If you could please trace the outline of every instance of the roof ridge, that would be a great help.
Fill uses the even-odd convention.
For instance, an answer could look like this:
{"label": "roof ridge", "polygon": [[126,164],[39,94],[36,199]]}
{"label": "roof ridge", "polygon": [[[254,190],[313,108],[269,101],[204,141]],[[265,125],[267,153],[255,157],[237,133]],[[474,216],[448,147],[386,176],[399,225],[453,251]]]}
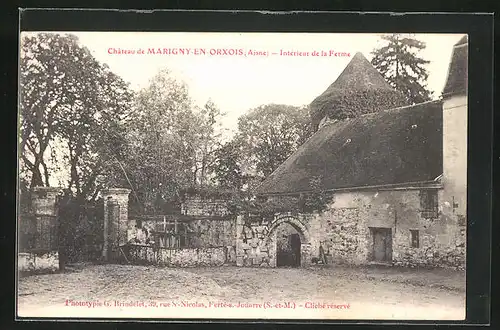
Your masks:
{"label": "roof ridge", "polygon": [[443,101],[439,99],[435,100],[432,100],[419,103],[411,105],[407,105],[398,107],[390,108],[379,111],[377,112],[387,112],[399,110],[407,108],[410,108],[422,105],[433,103],[443,103]]}
{"label": "roof ridge", "polygon": [[373,112],[371,112],[354,117],[344,119],[340,120],[331,120],[326,122],[323,126],[323,127],[334,124],[340,122],[355,120],[355,119],[364,117],[364,118],[372,116],[376,116],[377,114],[391,112],[419,106],[432,103],[443,103],[443,101],[439,99],[437,100],[432,100],[424,102],[411,105],[401,106],[399,107],[389,108]]}

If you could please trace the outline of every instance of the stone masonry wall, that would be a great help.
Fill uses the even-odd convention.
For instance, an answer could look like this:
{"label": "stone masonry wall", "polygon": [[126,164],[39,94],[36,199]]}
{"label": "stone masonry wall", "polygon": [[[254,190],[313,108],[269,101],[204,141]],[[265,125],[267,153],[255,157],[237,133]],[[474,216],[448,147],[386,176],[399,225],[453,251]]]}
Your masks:
{"label": "stone masonry wall", "polygon": [[271,242],[266,240],[269,234],[269,228],[268,223],[262,223],[256,222],[250,223],[245,223],[243,217],[238,217],[236,229],[237,230],[236,253],[237,258],[236,261],[237,266],[247,266],[245,267],[255,266],[270,267],[275,266],[276,262],[275,258],[276,252],[276,246]]}
{"label": "stone masonry wall", "polygon": [[224,216],[228,215],[228,209],[225,200],[219,199],[203,198],[199,196],[188,196],[185,200],[182,205],[181,213],[185,215],[200,216]]}
{"label": "stone masonry wall", "polygon": [[[236,231],[235,221],[231,218],[224,220],[220,220],[200,219],[188,221],[178,222],[179,226],[182,224],[186,226],[189,233],[186,245],[192,248],[217,247],[228,246],[235,247]],[[161,225],[163,221],[151,220],[144,220],[130,219],[128,223],[127,236],[129,242],[133,241],[145,245],[148,238],[152,239],[152,233],[158,230],[159,225]]]}
{"label": "stone masonry wall", "polygon": [[[340,262],[352,264],[364,264],[372,261],[373,238],[369,228],[390,228],[392,236],[392,263],[396,265],[409,266],[442,267],[465,268],[465,225],[458,224],[456,220],[446,215],[446,206],[442,200],[442,191],[438,192],[439,210],[438,217],[434,219],[425,219],[421,214],[419,190],[394,190],[392,191],[348,192],[336,194],[332,205],[322,215],[316,215],[313,221],[321,224],[320,229],[310,233],[323,245],[328,258],[334,262]],[[411,230],[419,230],[419,247],[411,247]]]}
{"label": "stone masonry wall", "polygon": [[282,226],[289,225],[293,226],[300,237],[301,243],[301,266],[306,266],[312,264],[312,258],[316,256],[314,253],[316,245],[312,243],[314,238],[309,233],[311,229],[308,220],[308,215],[298,214],[294,215],[288,214],[276,214],[270,222],[262,219],[246,220],[240,215],[237,220],[237,233],[236,246],[237,266],[256,267],[276,267],[277,262],[276,258],[277,246],[277,234]]}
{"label": "stone masonry wall", "polygon": [[326,218],[324,237],[321,244],[326,246],[325,251],[328,262],[341,263],[347,260],[356,260],[362,249],[362,242],[365,237],[361,237],[358,224],[359,214],[359,209],[353,208],[339,208],[330,210],[330,217]]}
{"label": "stone masonry wall", "polygon": [[169,267],[185,267],[208,266],[220,266],[234,262],[231,258],[232,257],[224,247],[210,248],[196,248],[174,249],[157,249],[151,246],[139,245],[130,245],[128,248],[128,257],[130,262],[142,264],[143,263]]}
{"label": "stone masonry wall", "polygon": [[59,270],[59,257],[57,251],[52,251],[45,253],[21,252],[18,255],[18,270],[21,272],[35,273],[38,272],[54,272]]}
{"label": "stone masonry wall", "polygon": [[[161,238],[165,225],[162,219],[129,219],[127,227],[127,240],[129,244],[130,258],[135,262],[144,262],[167,266],[185,267],[200,266],[217,266],[236,263],[236,224],[235,219],[228,214],[225,200],[202,198],[198,196],[188,196],[182,205],[180,216],[174,215],[164,219],[173,228],[177,222],[178,233],[184,237],[184,246],[173,248],[169,246],[160,246]],[[171,236],[172,240],[179,239]],[[188,231],[185,235],[183,230]]]}

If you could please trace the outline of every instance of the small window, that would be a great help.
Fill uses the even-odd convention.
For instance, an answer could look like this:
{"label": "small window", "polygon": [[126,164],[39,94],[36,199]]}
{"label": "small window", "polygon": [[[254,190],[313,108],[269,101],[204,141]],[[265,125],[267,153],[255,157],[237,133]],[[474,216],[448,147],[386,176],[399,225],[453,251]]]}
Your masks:
{"label": "small window", "polygon": [[410,230],[411,236],[411,247],[415,248],[419,248],[419,231],[417,230]]}
{"label": "small window", "polygon": [[438,195],[436,189],[430,189],[426,190],[420,190],[420,197],[421,211],[422,217],[427,219],[432,218],[438,218]]}

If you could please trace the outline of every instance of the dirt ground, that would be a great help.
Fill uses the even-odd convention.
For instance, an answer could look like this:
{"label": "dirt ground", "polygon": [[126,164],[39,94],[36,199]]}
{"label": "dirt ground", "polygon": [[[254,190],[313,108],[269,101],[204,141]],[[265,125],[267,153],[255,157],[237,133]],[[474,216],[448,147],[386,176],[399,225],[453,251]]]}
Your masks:
{"label": "dirt ground", "polygon": [[297,269],[289,268],[242,268],[232,267],[176,269],[126,265],[79,265],[64,273],[26,276],[19,279],[18,290],[18,315],[29,317],[87,317],[222,318],[298,319],[305,318],[336,319],[396,319],[459,320],[465,318],[465,276],[463,272],[447,270],[425,270],[379,267],[321,267]]}

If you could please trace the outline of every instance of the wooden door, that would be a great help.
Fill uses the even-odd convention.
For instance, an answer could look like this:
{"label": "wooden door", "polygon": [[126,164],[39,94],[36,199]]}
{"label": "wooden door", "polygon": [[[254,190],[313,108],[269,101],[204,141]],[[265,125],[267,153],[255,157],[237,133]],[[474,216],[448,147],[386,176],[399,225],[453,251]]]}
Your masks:
{"label": "wooden door", "polygon": [[301,251],[300,246],[301,248],[301,243],[299,234],[291,234],[289,240],[290,238],[290,243],[293,257],[292,266],[297,267],[301,266],[300,265],[300,261]]}
{"label": "wooden door", "polygon": [[299,234],[286,234],[278,237],[277,246],[277,267],[296,267],[300,266],[300,252],[301,243]]}
{"label": "wooden door", "polygon": [[373,232],[373,257],[374,261],[383,262],[387,262],[392,261],[392,236],[390,228],[374,228],[372,232]]}

